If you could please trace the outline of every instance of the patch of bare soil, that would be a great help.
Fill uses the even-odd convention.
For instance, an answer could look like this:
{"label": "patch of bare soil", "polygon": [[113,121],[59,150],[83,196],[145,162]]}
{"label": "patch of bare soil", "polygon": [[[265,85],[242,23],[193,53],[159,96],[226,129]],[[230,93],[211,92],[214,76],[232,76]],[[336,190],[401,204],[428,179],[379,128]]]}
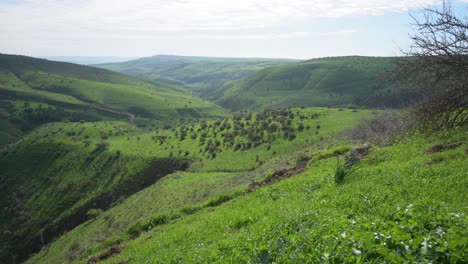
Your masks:
{"label": "patch of bare soil", "polygon": [[[90,258],[86,263],[89,264],[94,264],[109,258],[114,256],[118,254],[122,251],[122,247],[120,246],[112,246],[112,247],[105,251],[100,253],[97,255]],[[126,263],[126,260],[125,262],[122,263]]]}
{"label": "patch of bare soil", "polygon": [[259,188],[260,188],[266,185],[270,185],[280,181],[298,174],[305,170],[307,166],[308,162],[308,161],[304,160],[296,164],[293,168],[287,169],[283,169],[276,171],[271,175],[265,179],[261,181],[257,181],[253,182],[248,187],[252,190]]}
{"label": "patch of bare soil", "polygon": [[460,142],[453,142],[455,143],[445,144],[437,144],[430,147],[426,150],[426,153],[430,154],[438,152],[441,152],[449,149],[453,149],[463,144]]}

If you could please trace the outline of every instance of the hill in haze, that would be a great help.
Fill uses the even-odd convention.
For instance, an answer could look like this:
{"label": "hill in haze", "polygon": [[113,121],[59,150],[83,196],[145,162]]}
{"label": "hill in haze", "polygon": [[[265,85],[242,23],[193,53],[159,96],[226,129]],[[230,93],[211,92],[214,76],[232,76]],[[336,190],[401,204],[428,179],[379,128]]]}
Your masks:
{"label": "hill in haze", "polygon": [[45,59],[62,62],[76,63],[77,64],[87,65],[103,63],[111,63],[122,62],[137,59],[137,57],[125,57],[105,56],[44,56],[46,57],[42,57]]}
{"label": "hill in haze", "polygon": [[160,83],[156,85],[132,77],[102,69],[74,64],[51,61],[22,56],[0,54],[0,117],[2,124],[1,133],[5,136],[3,141],[9,141],[8,138],[15,138],[19,131],[27,131],[42,124],[55,121],[90,121],[124,119],[144,118],[154,120],[163,120],[187,118],[201,118],[225,115],[225,111],[214,104],[193,96],[185,89],[172,85]]}
{"label": "hill in haze", "polygon": [[213,92],[219,88],[227,82],[240,79],[253,74],[262,69],[272,66],[282,64],[287,64],[297,62],[297,60],[287,59],[242,58],[225,58],[203,57],[180,56],[168,55],[159,55],[151,57],[142,58],[125,62],[105,64],[99,64],[95,66],[131,75],[153,81],[161,81],[183,86],[201,94],[205,97],[211,97]]}
{"label": "hill in haze", "polygon": [[404,106],[408,103],[408,95],[412,93],[401,88],[394,87],[391,82],[384,80],[394,68],[395,58],[350,56],[352,57],[336,57],[316,59],[285,65],[276,66],[264,69],[251,76],[225,84],[220,90],[224,92],[215,102],[231,110],[250,110],[257,111],[262,109],[284,107],[323,106],[348,106],[353,105],[371,107],[388,107],[392,108]]}

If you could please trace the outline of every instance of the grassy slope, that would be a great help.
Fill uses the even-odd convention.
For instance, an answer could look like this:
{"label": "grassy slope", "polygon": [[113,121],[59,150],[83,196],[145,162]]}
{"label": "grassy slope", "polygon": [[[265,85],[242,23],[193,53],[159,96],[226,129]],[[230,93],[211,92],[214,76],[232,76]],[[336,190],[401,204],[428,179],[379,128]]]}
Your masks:
{"label": "grassy slope", "polygon": [[219,88],[228,81],[237,80],[255,73],[260,70],[274,65],[292,63],[297,60],[277,59],[243,58],[220,58],[198,57],[174,56],[161,55],[118,63],[100,64],[95,66],[115,71],[124,73],[153,81],[161,81],[173,83],[177,85],[181,85],[200,93],[207,97],[211,97],[213,92]]}
{"label": "grassy slope", "polygon": [[[468,180],[466,173],[466,145],[432,154],[424,152],[430,146],[440,143],[463,142],[467,140],[465,128],[452,131],[445,131],[429,137],[425,135],[411,135],[392,146],[371,148],[370,154],[361,161],[359,170],[347,178],[343,185],[336,185],[332,177],[337,158],[318,154],[316,149],[310,149],[313,158],[305,171],[297,176],[243,195],[216,207],[209,206],[191,215],[183,215],[176,219],[156,226],[135,239],[113,240],[107,246],[121,243],[124,251],[102,263],[117,263],[123,260],[129,263],[175,262],[190,263],[225,263],[254,262],[271,263],[331,262],[336,263],[355,262],[359,263],[412,262],[462,263],[468,260],[468,245],[466,241],[468,220]],[[46,263],[64,260],[56,257],[87,249],[85,244],[80,244],[80,232],[76,231],[62,239],[30,260],[31,263]],[[73,245],[70,236],[75,236],[77,245]],[[80,231],[85,232],[86,226],[81,226]],[[68,248],[65,254],[59,251]]]}
{"label": "grassy slope", "polygon": [[[281,132],[273,133],[279,136],[270,143],[263,143],[250,149],[234,150],[234,146],[227,144],[221,144],[214,159],[211,153],[202,151],[210,144],[209,139],[216,139],[213,135],[216,131],[219,139],[221,132],[214,128],[215,121],[207,122],[206,127],[197,132],[201,125],[195,124],[194,130],[198,137],[193,140],[190,132],[184,141],[174,135],[180,131],[158,130],[151,132],[140,132],[136,131],[123,135],[114,132],[106,141],[111,145],[103,154],[115,155],[116,151],[121,150],[121,157],[138,157],[140,167],[150,160],[170,157],[172,152],[172,158],[190,160],[191,164],[186,173],[179,173],[183,179],[166,178],[162,181],[157,181],[151,188],[139,193],[136,197],[126,201],[122,207],[117,207],[107,213],[112,219],[112,225],[108,225],[108,221],[100,220],[89,224],[89,230],[85,227],[69,232],[82,238],[89,237],[84,241],[76,241],[76,237],[68,235],[59,241],[64,241],[66,247],[70,246],[69,240],[76,243],[84,243],[89,249],[94,247],[99,239],[96,235],[99,234],[108,239],[110,234],[121,232],[137,219],[149,216],[153,213],[172,209],[176,210],[183,204],[191,204],[203,201],[219,194],[234,190],[247,185],[253,180],[263,176],[278,166],[286,166],[284,162],[268,161],[282,155],[288,155],[296,150],[302,149],[305,144],[326,144],[327,138],[352,125],[360,118],[370,115],[368,111],[351,112],[350,110],[342,111],[335,109],[294,109],[289,112],[296,114],[291,124],[295,127],[300,123],[313,128],[296,131],[297,136],[294,140],[284,139]],[[63,131],[52,138],[58,142],[70,142],[74,140],[76,145],[82,148],[85,135],[93,142],[99,141],[100,133],[93,130],[93,124],[77,124],[73,127],[65,126]],[[51,139],[43,138],[47,131],[54,131],[64,125],[48,126],[37,134],[38,141],[46,141]],[[41,208],[45,205],[35,199],[30,201],[29,208]],[[106,133],[112,129],[111,125],[100,124],[97,128]],[[74,185],[77,190],[81,189],[81,183],[87,180],[74,179]],[[205,143],[200,145],[200,136],[205,133],[208,135]],[[169,194],[178,187],[183,189],[182,194]],[[247,142],[243,136],[239,135],[235,142]],[[101,170],[100,164],[92,164],[86,166]],[[67,250],[60,255],[54,257],[66,259]],[[158,141],[161,136],[168,136],[163,144]],[[93,149],[92,145],[82,151],[90,153]],[[77,132],[76,136],[66,136],[69,131]],[[73,180],[69,178],[63,178],[63,185]],[[257,171],[246,173],[246,170],[260,167]],[[104,182],[108,180],[106,174],[98,182]],[[85,131],[78,135],[83,127],[87,127]],[[50,193],[43,193],[44,197],[49,197]],[[263,139],[267,139],[270,134],[266,133]],[[74,209],[73,203],[66,208]],[[300,115],[307,117],[301,121]],[[316,125],[320,124],[321,128],[317,130]],[[228,131],[234,132],[234,126]],[[185,156],[187,149],[190,154]],[[26,184],[25,189],[31,188]],[[123,163],[124,169],[128,166]],[[78,233],[89,234],[84,236]],[[33,177],[39,178],[40,174]],[[103,230],[98,232],[94,230]]]}
{"label": "grassy slope", "polygon": [[41,247],[41,235],[45,244],[61,233],[74,227],[87,219],[86,212],[92,208],[107,208],[116,201],[146,187],[164,175],[184,168],[184,161],[176,158],[156,158],[117,152],[111,152],[96,147],[93,142],[98,142],[103,135],[111,130],[116,134],[130,134],[136,128],[124,122],[98,123],[95,127],[88,123],[46,125],[37,131],[31,133],[0,154],[1,203],[3,210],[0,220],[4,236],[0,244],[0,255],[2,260],[10,259],[9,254],[17,254],[24,259],[28,254]]}
{"label": "grassy slope", "polygon": [[[216,105],[190,95],[182,89],[171,85],[156,85],[136,79],[132,77],[98,68],[83,66],[74,64],[50,61],[21,56],[7,55],[0,54],[0,99],[7,103],[11,103],[18,99],[41,103],[51,107],[61,107],[69,112],[78,111],[85,114],[94,111],[101,112],[101,116],[97,114],[91,115],[98,119],[109,112],[90,108],[89,106],[98,106],[108,108],[120,112],[129,112],[138,116],[155,119],[192,118],[225,116],[224,110]],[[22,119],[21,113],[16,112],[16,119]],[[119,116],[123,119],[127,117],[123,115]],[[14,111],[9,111],[15,116]]]}
{"label": "grassy slope", "polygon": [[392,62],[396,58],[362,57],[352,56],[354,57],[339,57],[318,59],[268,68],[244,79],[226,84],[221,90],[225,90],[224,96],[217,101],[221,105],[233,110],[247,109],[252,110],[281,107],[320,106],[340,106],[348,104],[353,104],[374,107],[394,107],[405,103],[406,98],[404,91],[392,89],[380,80],[394,67]]}

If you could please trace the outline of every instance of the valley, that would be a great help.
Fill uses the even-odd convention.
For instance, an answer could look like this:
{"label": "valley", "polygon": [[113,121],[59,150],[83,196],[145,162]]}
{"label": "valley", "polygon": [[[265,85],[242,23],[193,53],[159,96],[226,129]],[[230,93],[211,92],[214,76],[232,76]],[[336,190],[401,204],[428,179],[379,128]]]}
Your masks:
{"label": "valley", "polygon": [[1,230],[0,261],[7,263],[222,263],[319,262],[342,263],[420,262],[457,263],[467,259],[466,245],[467,227],[466,126],[462,125],[432,133],[411,127],[405,117],[411,96],[418,92],[414,88],[400,87],[387,76],[395,69],[397,58],[352,56],[315,59],[306,61],[266,59],[244,59],[160,56],[98,66],[123,73],[87,66],[12,55],[0,55],[0,183]]}

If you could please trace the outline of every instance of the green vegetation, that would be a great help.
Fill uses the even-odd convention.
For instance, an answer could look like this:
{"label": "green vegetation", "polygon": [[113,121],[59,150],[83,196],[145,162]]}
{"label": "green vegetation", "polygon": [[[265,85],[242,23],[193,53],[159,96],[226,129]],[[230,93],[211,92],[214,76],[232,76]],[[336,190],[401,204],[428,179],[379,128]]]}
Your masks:
{"label": "green vegetation", "polygon": [[20,130],[13,124],[8,120],[8,116],[10,116],[6,113],[2,113],[1,109],[0,111],[0,146],[6,145],[10,143],[12,143],[19,139],[19,138],[22,134]]}
{"label": "green vegetation", "polygon": [[225,111],[220,107],[190,95],[186,90],[170,85],[163,84],[155,85],[124,75],[101,69],[73,64],[49,61],[27,57],[0,54],[0,87],[1,113],[0,118],[22,130],[27,131],[44,123],[60,121],[89,121],[125,119],[146,119],[157,120],[201,118],[226,116]]}
{"label": "green vegetation", "polygon": [[[156,127],[139,128],[125,122],[101,122],[53,123],[40,127],[6,150],[0,159],[2,187],[1,206],[10,213],[1,218],[2,227],[12,233],[2,244],[3,258],[13,249],[25,251],[40,249],[43,240],[47,243],[63,231],[71,229],[88,219],[90,209],[108,209],[124,198],[156,182],[163,176],[175,170],[187,170],[194,173],[224,172],[244,172],[257,168],[273,158],[302,149],[305,144],[324,144],[333,135],[354,124],[358,119],[369,115],[368,111],[353,112],[348,110],[317,108],[266,111],[258,114],[237,114],[232,118],[198,122],[177,127],[162,129]],[[209,202],[207,206],[216,205],[225,198],[218,198],[222,200]],[[196,209],[184,208],[189,211]]]}
{"label": "green vegetation", "polygon": [[386,80],[394,69],[397,58],[371,57],[361,57],[357,56],[325,58],[299,62],[290,60],[215,58],[168,56],[156,56],[126,62],[96,65],[104,68],[132,75],[155,82],[162,81],[185,87],[199,93],[203,96],[233,111],[245,110],[256,111],[266,109],[309,106],[345,106],[388,107],[393,108],[408,105],[408,95],[413,95],[414,92],[395,87],[392,82]]}
{"label": "green vegetation", "polygon": [[161,55],[139,59],[118,63],[100,64],[95,66],[131,75],[155,82],[160,82],[171,83],[179,86],[183,86],[200,94],[204,97],[212,98],[220,87],[230,81],[237,80],[253,74],[262,69],[275,65],[292,63],[298,60],[280,59],[242,58],[220,58],[198,57]]}
{"label": "green vegetation", "polygon": [[297,63],[267,68],[253,75],[237,81],[228,83],[222,88],[224,95],[215,101],[221,105],[232,110],[252,110],[291,107],[314,106],[345,106],[388,107],[393,108],[408,104],[408,96],[413,92],[393,87],[385,79],[395,67],[394,63],[397,58],[369,57],[353,56],[315,59]]}
{"label": "green vegetation", "polygon": [[[1,204],[4,212],[0,219],[2,230],[9,234],[0,242],[2,259],[17,252],[30,252],[40,249],[43,242],[47,243],[60,234],[87,220],[91,209],[107,209],[114,203],[148,186],[163,176],[176,170],[184,170],[188,164],[183,160],[174,157],[158,158],[147,158],[124,154],[118,151],[108,152],[108,145],[100,142],[106,136],[102,128],[113,128],[116,134],[127,134],[133,127],[126,123],[110,124],[99,124],[93,132],[90,124],[57,124],[42,127],[38,132],[32,133],[1,153],[0,165],[2,169],[0,175],[1,183]],[[67,125],[73,129],[66,130]]]}
{"label": "green vegetation", "polygon": [[[468,263],[468,179],[466,174],[467,134],[463,124],[429,134],[423,130],[416,130],[400,110],[365,110],[365,106],[399,107],[412,92],[376,81],[385,72],[393,69],[393,58],[342,57],[318,59],[299,63],[277,60],[204,58],[165,56],[112,65],[137,67],[151,83],[101,69],[18,56],[0,55],[0,207],[0,217],[0,262],[5,263],[237,263],[406,263]],[[233,111],[230,116],[221,107],[194,96],[180,84],[200,93],[211,92],[211,98]],[[164,77],[173,84],[158,83]],[[264,68],[279,63],[289,64]]]}
{"label": "green vegetation", "polygon": [[[176,173],[166,177],[143,191],[136,194],[98,218],[68,233],[30,260],[31,263],[72,262],[79,263],[119,246],[119,253],[107,256],[102,263],[182,262],[186,263],[201,262],[229,263],[240,262],[277,262],[286,263],[309,262],[419,262],[434,261],[444,263],[464,262],[468,259],[466,238],[468,221],[466,207],[468,184],[465,169],[466,154],[464,148],[452,142],[466,142],[465,128],[452,131],[446,131],[430,136],[415,133],[389,147],[370,146],[367,154],[358,161],[360,169],[347,177],[337,186],[333,176],[336,164],[336,155],[347,152],[348,147],[332,147],[322,150],[313,145],[294,155],[278,157],[292,166],[306,157],[310,160],[306,168],[293,177],[269,186],[251,189],[246,186],[248,182],[270,174],[259,169],[248,174],[238,173],[219,175],[215,173],[204,174]],[[275,167],[277,160],[263,166],[279,170],[283,165]],[[114,228],[127,218],[134,224]],[[153,201],[161,204],[161,211],[150,205]],[[242,178],[244,183],[232,185],[236,177]],[[211,186],[218,186],[218,190],[207,193]],[[186,207],[181,207],[180,199],[186,199]],[[238,192],[232,193],[235,185]]]}

